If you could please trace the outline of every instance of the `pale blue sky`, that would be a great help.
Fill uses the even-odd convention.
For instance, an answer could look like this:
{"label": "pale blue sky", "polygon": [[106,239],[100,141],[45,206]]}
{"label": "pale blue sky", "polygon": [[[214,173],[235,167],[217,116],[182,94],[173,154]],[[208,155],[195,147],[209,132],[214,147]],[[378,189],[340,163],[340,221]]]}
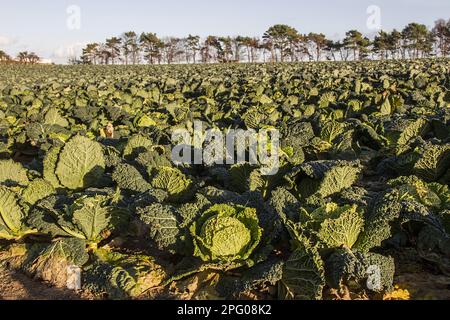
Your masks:
{"label": "pale blue sky", "polygon": [[[147,0],[130,0],[126,1],[110,0],[0,0],[0,48],[14,55],[21,50],[31,50],[46,58],[64,63],[73,50],[77,51],[85,42],[102,41],[106,38],[131,30],[138,32],[155,32],[160,36],[183,36],[189,33],[204,36],[209,34],[220,35],[235,35],[239,34],[253,36],[262,35],[267,28],[276,23],[289,24],[302,33],[321,32],[332,38],[339,38],[348,30],[356,28],[368,35],[375,33],[365,25],[368,18],[366,11],[370,5],[378,5],[381,10],[381,22],[383,29],[401,28],[410,22],[415,21],[431,26],[439,18],[450,19],[450,0],[444,0],[265,0],[230,0],[226,1],[202,0],[167,0],[163,1]],[[71,31],[67,26],[68,15],[65,10],[72,5],[80,7],[81,29]]]}

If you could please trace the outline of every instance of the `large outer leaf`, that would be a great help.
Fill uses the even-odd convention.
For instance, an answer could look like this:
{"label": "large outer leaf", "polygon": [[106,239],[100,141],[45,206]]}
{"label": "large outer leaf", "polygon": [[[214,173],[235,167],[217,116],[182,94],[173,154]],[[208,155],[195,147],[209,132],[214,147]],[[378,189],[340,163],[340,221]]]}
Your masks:
{"label": "large outer leaf", "polygon": [[53,237],[72,237],[84,240],[86,239],[86,237],[71,220],[71,215],[66,214],[63,207],[72,205],[73,201],[66,197],[53,195],[46,198],[38,202],[33,208],[28,216],[27,221],[32,227],[37,229],[41,233],[49,235]]}
{"label": "large outer leaf", "polygon": [[347,249],[341,249],[334,252],[327,259],[325,263],[327,285],[336,289],[341,289],[343,285],[347,286],[351,285],[352,288],[367,289],[376,292],[388,291],[392,289],[395,270],[394,258],[374,253],[362,253],[355,250],[351,251]]}
{"label": "large outer leaf", "polygon": [[87,240],[92,241],[96,241],[101,240],[101,234],[108,226],[110,222],[110,212],[109,208],[104,205],[105,199],[101,196],[97,196],[97,197],[81,199],[75,205],[76,208],[73,213],[73,219],[77,226],[85,235]]}
{"label": "large outer leaf", "polygon": [[443,274],[450,277],[450,237],[447,233],[433,227],[427,226],[422,229],[419,234],[417,241],[418,253],[421,258],[436,264]]}
{"label": "large outer leaf", "polygon": [[248,163],[239,163],[241,164],[236,164],[232,166],[229,170],[230,175],[229,188],[234,191],[242,193],[246,191],[247,191],[247,181],[250,177],[251,173],[254,168]]}
{"label": "large outer leaf", "polygon": [[52,184],[54,188],[58,188],[62,186],[61,185],[57,176],[55,173],[56,168],[59,156],[61,149],[60,147],[52,147],[47,153],[43,161],[43,173],[44,179]]}
{"label": "large outer leaf", "polygon": [[23,228],[23,220],[25,215],[21,207],[18,205],[17,200],[15,193],[7,189],[6,187],[0,186],[0,238],[12,239],[20,235]]}
{"label": "large outer leaf", "polygon": [[268,203],[269,207],[274,210],[279,217],[283,220],[288,218],[294,221],[298,221],[301,206],[300,202],[296,199],[294,195],[284,188],[280,187],[273,191],[271,195],[270,199]]}
{"label": "large outer leaf", "polygon": [[266,284],[275,285],[282,279],[282,270],[284,263],[280,258],[271,258],[247,269],[241,273],[238,277],[229,277],[225,276],[221,277],[215,289],[219,292],[220,295],[228,299],[239,299],[241,293],[247,292],[251,290],[257,289],[261,286]]}
{"label": "large outer leaf", "polygon": [[150,140],[150,139],[140,135],[137,135],[130,138],[124,148],[123,152],[123,156],[125,157],[140,153],[150,149],[153,144],[152,140]]}
{"label": "large outer leaf", "polygon": [[314,194],[320,195],[322,197],[326,197],[347,188],[351,187],[358,177],[360,173],[361,169],[360,165],[356,162],[340,161],[315,161],[311,162],[305,163],[294,169],[290,176],[294,176],[298,175],[298,189],[301,195],[306,198]]}
{"label": "large outer leaf", "polygon": [[70,189],[75,189],[86,188],[95,184],[103,174],[105,167],[105,161],[101,145],[96,142],[92,141],[85,137],[80,136],[76,136],[67,143],[60,154],[56,169],[56,174],[62,185]]}
{"label": "large outer leaf", "polygon": [[109,299],[123,299],[140,296],[150,289],[159,286],[163,280],[167,275],[165,269],[157,263],[153,257],[141,255],[127,255],[118,253],[106,252],[100,249],[95,251],[96,259],[92,265],[87,268],[83,274],[83,289],[96,293],[102,294],[106,293]]}
{"label": "large outer leaf", "polygon": [[55,193],[55,190],[51,183],[46,181],[47,180],[40,179],[36,179],[31,182],[24,191],[23,190],[22,196],[24,200],[31,204],[35,204],[38,201],[45,198],[50,195]]}
{"label": "large outer leaf", "polygon": [[22,271],[29,275],[42,280],[56,287],[65,288],[71,279],[71,267],[76,266],[81,267],[88,262],[89,255],[85,248],[87,244],[82,240],[72,238],[70,239],[61,239],[48,243],[22,244],[12,244],[7,250],[0,252],[0,263],[8,264],[10,268]]}
{"label": "large outer leaf", "polygon": [[29,182],[26,169],[23,168],[21,164],[17,163],[12,160],[0,160],[0,184],[10,186],[22,185],[27,185]]}
{"label": "large outer leaf", "polygon": [[441,185],[438,183],[428,183],[424,182],[415,176],[404,176],[389,181],[389,185],[397,188],[404,198],[408,197],[428,207],[435,209],[445,209],[450,205],[450,201],[448,193],[448,187]]}
{"label": "large outer leaf", "polygon": [[352,248],[363,228],[364,221],[361,213],[357,211],[356,205],[348,208],[336,218],[325,219],[322,223],[318,234],[319,238],[330,248],[335,248],[343,246],[347,248]]}
{"label": "large outer leaf", "polygon": [[401,205],[399,201],[400,195],[395,190],[386,193],[379,197],[374,204],[372,211],[366,218],[364,231],[359,236],[355,246],[359,251],[367,252],[371,249],[380,246],[383,241],[391,237],[391,222],[399,217],[401,212]]}
{"label": "large outer leaf", "polygon": [[143,221],[149,228],[150,238],[154,241],[159,249],[164,250],[173,250],[177,249],[177,243],[180,239],[180,234],[179,223],[173,207],[156,203],[141,209],[138,209],[138,213],[142,222]]}
{"label": "large outer leaf", "polygon": [[281,124],[280,128],[282,140],[282,147],[290,146],[292,147],[299,148],[307,146],[311,143],[311,141],[315,136],[313,128],[310,122],[291,121],[286,122]]}
{"label": "large outer leaf", "polygon": [[46,113],[44,123],[50,125],[58,125],[62,127],[67,127],[69,124],[67,120],[59,114],[58,109],[54,108],[52,108]]}
{"label": "large outer leaf", "polygon": [[151,182],[152,187],[163,190],[169,193],[170,200],[175,201],[179,201],[183,199],[185,195],[189,194],[191,190],[188,189],[192,186],[192,181],[185,176],[181,171],[175,168],[166,167],[162,167],[157,169],[157,173]]}
{"label": "large outer leaf", "polygon": [[307,239],[299,239],[298,247],[291,255],[284,265],[283,271],[283,275],[280,286],[279,298],[284,299],[307,300],[317,300],[322,298],[322,291],[325,284],[325,280],[323,262],[317,250],[309,244]]}
{"label": "large outer leaf", "polygon": [[352,186],[358,177],[360,169],[352,166],[339,166],[332,169],[326,174],[324,179],[318,191],[321,195],[325,197],[335,193]]}
{"label": "large outer leaf", "polygon": [[320,135],[321,139],[329,143],[332,143],[335,138],[341,133],[344,131],[344,126],[342,123],[335,121],[330,121],[326,123],[322,126],[322,127]]}
{"label": "large outer leaf", "polygon": [[53,243],[45,252],[50,255],[56,255],[62,257],[70,263],[81,267],[88,262],[89,255],[85,249],[86,245],[85,241],[81,239],[71,238],[66,239],[61,239]]}
{"label": "large outer leaf", "polygon": [[144,192],[150,189],[151,185],[147,182],[138,170],[134,167],[128,164],[119,164],[115,169],[112,175],[113,179],[121,189],[123,189],[134,192]]}
{"label": "large outer leaf", "polygon": [[155,168],[166,166],[164,167],[171,167],[172,163],[168,156],[164,153],[160,154],[157,150],[150,150],[139,154],[137,158],[135,159],[138,164],[146,168],[149,175],[152,175]]}
{"label": "large outer leaf", "polygon": [[450,144],[441,145],[437,145],[427,144],[423,153],[421,157],[415,164],[413,169],[413,173],[428,182],[437,181],[441,176],[445,174],[450,167]]}
{"label": "large outer leaf", "polygon": [[388,123],[388,127],[386,131],[386,137],[391,144],[398,145],[403,145],[407,144],[410,140],[414,138],[422,135],[428,128],[428,121],[420,118],[416,120],[410,120],[399,118],[392,121]]}

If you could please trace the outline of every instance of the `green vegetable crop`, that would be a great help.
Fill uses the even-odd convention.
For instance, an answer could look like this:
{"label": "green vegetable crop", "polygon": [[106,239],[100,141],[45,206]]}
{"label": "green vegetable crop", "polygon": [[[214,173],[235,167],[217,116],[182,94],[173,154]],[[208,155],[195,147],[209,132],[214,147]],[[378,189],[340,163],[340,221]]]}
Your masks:
{"label": "green vegetable crop", "polygon": [[[66,286],[70,269],[81,271],[82,289],[109,299],[145,298],[150,299],[317,299],[380,298],[392,291],[404,272],[415,270],[450,276],[450,66],[448,58],[423,60],[253,64],[148,66],[46,66],[0,65],[0,264],[59,286]],[[279,146],[269,150],[279,155],[279,170],[272,176],[262,175],[263,163],[240,162],[181,164],[172,161],[172,131],[180,128],[191,134],[199,121],[204,128],[219,131],[277,129],[280,134]],[[188,150],[194,155],[201,151],[202,144]]]}

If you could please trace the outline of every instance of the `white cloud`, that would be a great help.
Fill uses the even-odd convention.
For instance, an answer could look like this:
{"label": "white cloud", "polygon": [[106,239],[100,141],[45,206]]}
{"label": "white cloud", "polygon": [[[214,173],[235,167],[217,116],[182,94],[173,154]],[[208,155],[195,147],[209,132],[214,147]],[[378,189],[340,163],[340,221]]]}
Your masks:
{"label": "white cloud", "polygon": [[54,62],[50,59],[44,59],[46,58],[40,60],[41,65],[42,64],[51,64]]}
{"label": "white cloud", "polygon": [[346,36],[343,34],[339,33],[335,33],[331,35],[330,38],[330,39],[335,41],[342,40],[343,36]]}
{"label": "white cloud", "polygon": [[65,59],[73,57],[77,57],[81,55],[82,51],[82,49],[86,46],[87,42],[76,42],[78,43],[74,43],[58,47],[57,49],[53,51],[52,57],[58,59]]}
{"label": "white cloud", "polygon": [[16,39],[4,36],[1,36],[0,34],[0,45],[3,46],[9,46],[14,44],[18,41]]}

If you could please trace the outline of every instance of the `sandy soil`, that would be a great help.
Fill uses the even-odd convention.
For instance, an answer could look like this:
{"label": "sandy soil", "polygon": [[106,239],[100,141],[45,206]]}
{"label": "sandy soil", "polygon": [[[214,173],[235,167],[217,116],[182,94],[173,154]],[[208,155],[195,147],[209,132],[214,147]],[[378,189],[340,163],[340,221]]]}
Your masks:
{"label": "sandy soil", "polygon": [[[68,300],[95,299],[84,293],[80,294],[73,291],[52,287],[43,282],[31,279],[24,274],[0,268],[0,300]],[[437,299],[450,300],[450,277],[439,275],[434,275],[422,272],[404,274],[396,277],[395,281],[400,287],[409,291],[411,299],[418,300],[432,300]]]}
{"label": "sandy soil", "polygon": [[23,274],[7,270],[0,268],[0,300],[78,300],[83,298],[73,291],[51,287],[42,282],[36,281]]}
{"label": "sandy soil", "polygon": [[406,274],[400,275],[396,277],[396,282],[401,287],[408,290],[411,295],[411,299],[416,300],[450,300],[450,277],[443,275],[434,275],[429,273],[425,273],[416,273]]}

